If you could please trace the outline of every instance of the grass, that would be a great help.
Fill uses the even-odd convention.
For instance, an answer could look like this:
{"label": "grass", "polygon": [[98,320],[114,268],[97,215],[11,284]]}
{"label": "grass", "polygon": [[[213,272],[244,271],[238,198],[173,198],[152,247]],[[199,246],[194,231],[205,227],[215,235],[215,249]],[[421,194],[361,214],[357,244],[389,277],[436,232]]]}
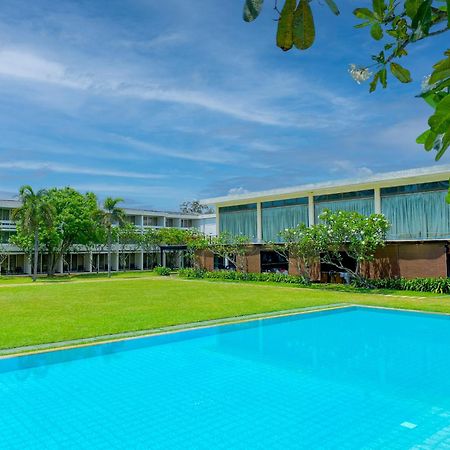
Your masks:
{"label": "grass", "polygon": [[[48,277],[47,275],[39,275],[35,283],[55,283],[90,280],[101,279],[107,279],[108,277],[107,272],[101,272],[99,273],[74,273],[61,275],[57,274],[52,277]],[[0,287],[4,285],[29,284],[33,284],[31,276],[19,276],[15,275],[7,276],[2,275],[0,278]],[[126,271],[124,272],[112,272],[111,278],[140,278],[144,277],[155,276],[154,271]]]}
{"label": "grass", "polygon": [[135,279],[129,274],[116,276],[112,280],[78,277],[67,282],[38,282],[34,284],[16,284],[0,286],[0,349],[49,343],[132,331],[147,330],[166,326],[297,308],[343,303],[352,303],[450,313],[450,296],[390,292],[390,298],[380,293],[350,292],[315,288],[311,289],[263,283],[240,283],[156,277],[134,273]]}

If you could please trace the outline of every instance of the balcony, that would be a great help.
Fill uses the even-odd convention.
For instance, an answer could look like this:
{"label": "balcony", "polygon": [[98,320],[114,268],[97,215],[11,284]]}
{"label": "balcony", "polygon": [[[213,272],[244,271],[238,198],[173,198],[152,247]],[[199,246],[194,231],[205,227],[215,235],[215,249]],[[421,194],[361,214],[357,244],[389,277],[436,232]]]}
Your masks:
{"label": "balcony", "polygon": [[0,220],[0,230],[5,231],[15,231],[16,229],[16,225],[14,221],[8,220]]}

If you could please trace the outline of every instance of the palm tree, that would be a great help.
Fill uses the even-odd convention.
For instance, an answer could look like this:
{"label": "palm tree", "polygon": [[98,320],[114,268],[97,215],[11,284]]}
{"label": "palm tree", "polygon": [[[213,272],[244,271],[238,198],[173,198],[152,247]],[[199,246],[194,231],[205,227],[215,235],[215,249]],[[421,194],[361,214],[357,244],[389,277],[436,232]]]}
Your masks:
{"label": "palm tree", "polygon": [[51,228],[54,218],[54,208],[47,202],[45,198],[47,191],[42,189],[35,193],[30,185],[23,185],[19,191],[19,197],[23,205],[13,212],[13,219],[19,219],[24,230],[26,232],[33,235],[34,245],[34,256],[32,280],[36,282],[37,276],[39,249],[39,226],[43,224]]}
{"label": "palm tree", "polygon": [[124,200],[120,198],[113,198],[109,197],[104,200],[103,206],[103,210],[101,212],[101,221],[102,225],[106,228],[107,234],[107,241],[108,263],[108,277],[111,277],[111,264],[112,242],[112,234],[113,226],[117,224],[121,225],[125,220],[125,213],[120,207],[116,206]]}

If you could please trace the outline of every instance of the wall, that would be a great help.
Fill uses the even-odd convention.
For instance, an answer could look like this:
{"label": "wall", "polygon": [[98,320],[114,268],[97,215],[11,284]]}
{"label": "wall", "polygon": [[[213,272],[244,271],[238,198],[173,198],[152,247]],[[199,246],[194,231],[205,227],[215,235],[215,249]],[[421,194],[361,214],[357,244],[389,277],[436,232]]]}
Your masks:
{"label": "wall", "polygon": [[365,268],[365,273],[370,276],[378,278],[387,277],[403,277],[407,278],[424,277],[447,277],[446,251],[444,242],[436,242],[434,243],[408,243],[390,244],[377,252],[375,261]]}

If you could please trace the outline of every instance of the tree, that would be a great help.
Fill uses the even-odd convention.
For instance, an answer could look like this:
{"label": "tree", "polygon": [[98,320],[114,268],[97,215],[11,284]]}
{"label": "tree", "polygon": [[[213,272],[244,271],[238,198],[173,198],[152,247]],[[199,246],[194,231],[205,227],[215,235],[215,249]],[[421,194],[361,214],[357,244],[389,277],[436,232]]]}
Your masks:
{"label": "tree", "polygon": [[[361,22],[355,28],[369,27],[371,38],[381,43],[381,50],[371,57],[373,64],[360,66],[351,63],[349,72],[358,84],[372,77],[369,90],[373,93],[377,85],[387,88],[388,71],[402,83],[412,82],[410,71],[398,64],[399,59],[408,55],[409,47],[420,41],[444,33],[450,29],[450,20],[448,12],[450,4],[449,0],[406,0],[402,1],[388,0],[372,0],[372,8],[356,8],[353,13]],[[436,149],[436,160],[442,156],[450,144],[450,49],[445,52],[447,58],[433,65],[434,70],[430,77],[424,84],[424,91],[418,96],[425,99],[435,111],[428,120],[429,130],[418,137],[417,142],[424,145],[426,150]],[[315,38],[315,24],[310,0],[286,0],[280,12],[278,0],[274,0],[274,8],[278,13],[277,46],[286,52],[294,46],[300,50],[305,50],[311,47]],[[256,19],[260,13],[263,5],[263,0],[245,0],[243,17],[245,21],[250,22]],[[334,0],[324,0],[327,5],[335,15],[339,15],[339,10]]]}
{"label": "tree", "polygon": [[48,274],[53,276],[59,262],[69,252],[77,248],[83,248],[96,239],[97,227],[96,215],[98,214],[97,197],[92,193],[83,194],[70,187],[65,187],[60,189],[54,188],[47,191],[45,196],[47,203],[51,205],[54,211],[53,228],[41,227],[40,232],[42,242],[48,255]]}
{"label": "tree", "polygon": [[283,240],[284,244],[274,244],[272,242],[269,246],[287,259],[291,258],[295,260],[298,273],[304,277],[307,281],[311,280],[313,267],[320,259],[320,254],[325,250],[322,246],[323,241],[319,238],[322,234],[323,225],[316,225],[310,228],[304,224],[300,224],[295,227],[286,229],[279,233]]}
{"label": "tree", "polygon": [[144,258],[149,258],[150,254],[150,260],[147,259],[147,266],[150,268],[157,266],[157,254],[156,252],[158,249],[161,241],[159,231],[159,229],[147,228],[142,236],[141,242],[141,246],[144,253]]}
{"label": "tree", "polygon": [[188,201],[184,202],[180,204],[180,212],[184,214],[194,214],[192,215],[201,214],[208,214],[213,213],[212,209],[206,205],[201,204],[199,201],[195,200],[190,202]]}
{"label": "tree", "polygon": [[2,267],[5,261],[7,260],[8,256],[8,252],[6,246],[9,240],[5,239],[5,235],[6,236],[3,231],[1,224],[1,220],[0,223],[0,277],[2,273]]}
{"label": "tree", "polygon": [[[385,246],[386,234],[390,226],[386,218],[381,214],[373,214],[368,217],[356,212],[344,211],[331,212],[325,209],[319,217],[323,224],[313,226],[317,229],[316,237],[318,246],[325,250],[321,255],[321,261],[334,266],[338,269],[349,274],[351,278],[355,278],[364,283],[364,279],[361,275],[361,264],[375,260],[375,252],[380,248]],[[344,254],[355,262],[355,269],[353,270],[344,264]]]}
{"label": "tree", "polygon": [[214,254],[228,260],[235,266],[238,271],[245,272],[247,271],[247,257],[248,247],[251,242],[248,237],[240,235],[233,235],[227,232],[223,232],[218,236],[212,237],[210,242],[208,244],[208,249]]}
{"label": "tree", "polygon": [[48,202],[47,191],[42,189],[35,193],[31,186],[25,185],[19,189],[19,196],[23,206],[13,211],[13,219],[17,221],[17,242],[20,242],[22,236],[24,244],[30,248],[31,238],[33,241],[33,251],[34,255],[32,280],[36,282],[37,275],[39,252],[39,241],[40,227],[44,227],[50,231],[53,227],[54,223],[55,211],[52,205]]}
{"label": "tree", "polygon": [[108,277],[111,277],[111,257],[112,249],[113,229],[116,225],[120,225],[124,223],[125,219],[125,213],[120,207],[116,206],[124,200],[120,198],[115,198],[107,197],[103,204],[103,209],[98,212],[99,220],[102,225],[105,229],[107,234],[108,270]]}
{"label": "tree", "polygon": [[129,252],[135,251],[141,247],[142,237],[142,233],[136,229],[135,225],[131,223],[125,223],[120,226],[116,228],[116,237],[119,249],[120,264],[123,268],[124,272],[126,269],[127,261],[129,257]]}

